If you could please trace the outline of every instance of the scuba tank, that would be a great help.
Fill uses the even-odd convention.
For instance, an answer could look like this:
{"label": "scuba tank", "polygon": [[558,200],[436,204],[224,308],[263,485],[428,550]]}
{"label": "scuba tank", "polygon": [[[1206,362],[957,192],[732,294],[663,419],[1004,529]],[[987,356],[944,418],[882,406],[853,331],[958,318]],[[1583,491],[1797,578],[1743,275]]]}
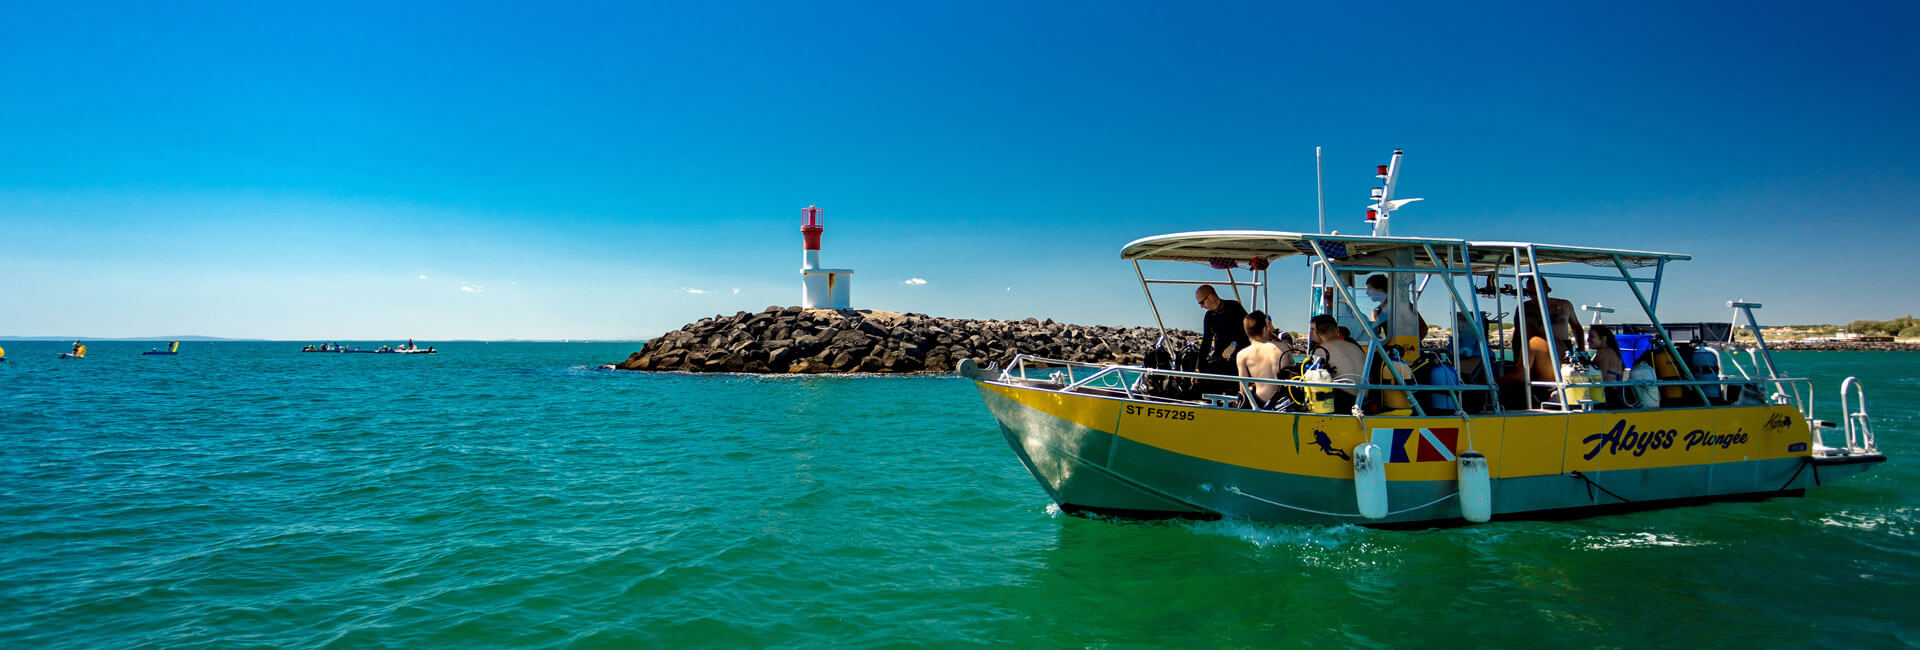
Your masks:
{"label": "scuba tank", "polygon": [[[1321,386],[1308,387],[1306,403],[1309,412],[1319,414],[1330,414],[1334,412],[1333,395],[1333,388]],[[1301,381],[1319,383],[1330,383],[1332,379],[1331,373],[1324,368],[1319,358],[1315,357],[1301,376]]]}
{"label": "scuba tank", "polygon": [[[1382,372],[1382,383],[1412,383],[1412,368],[1402,359],[1398,347],[1388,347],[1389,351],[1382,364],[1391,364],[1391,372],[1383,365]],[[1382,393],[1381,406],[1387,410],[1404,410],[1412,408],[1407,391],[1389,390]],[[1397,372],[1398,379],[1394,378]]]}
{"label": "scuba tank", "polygon": [[[1632,387],[1628,393],[1634,398],[1637,408],[1654,408],[1659,406],[1660,396],[1660,388],[1649,384]],[[1635,362],[1628,374],[1628,380],[1636,382],[1651,382],[1658,379],[1658,374],[1654,369],[1650,360],[1644,358]]]}
{"label": "scuba tank", "polygon": [[1568,384],[1563,402],[1568,407],[1578,406],[1582,401],[1605,401],[1599,394],[1600,390],[1585,385],[1599,382],[1601,372],[1577,356],[1569,356],[1568,360],[1560,366],[1561,375]]}
{"label": "scuba tank", "polygon": [[[1458,407],[1453,394],[1439,391],[1426,391],[1422,393],[1429,414],[1450,414],[1456,412]],[[1458,386],[1461,382],[1458,371],[1450,364],[1440,363],[1432,366],[1428,378],[1428,384],[1436,386]]]}
{"label": "scuba tank", "polygon": [[[1715,349],[1696,341],[1691,356],[1689,365],[1696,379],[1720,379],[1719,357]],[[1710,401],[1717,402],[1722,400],[1722,385],[1704,385],[1700,386]]]}
{"label": "scuba tank", "polygon": [[[1667,351],[1665,346],[1656,345],[1650,354],[1652,366],[1659,380],[1677,380],[1681,379],[1678,367],[1673,358]],[[1662,400],[1682,398],[1683,388],[1679,386],[1668,385],[1659,387],[1659,395]]]}

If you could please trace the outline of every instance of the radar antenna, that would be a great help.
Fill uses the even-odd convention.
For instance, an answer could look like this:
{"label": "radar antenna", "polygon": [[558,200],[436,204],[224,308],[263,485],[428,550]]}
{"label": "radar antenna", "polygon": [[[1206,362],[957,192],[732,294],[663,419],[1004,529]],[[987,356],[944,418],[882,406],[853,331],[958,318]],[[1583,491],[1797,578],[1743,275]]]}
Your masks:
{"label": "radar antenna", "polygon": [[1373,236],[1390,236],[1389,223],[1392,212],[1410,203],[1423,200],[1423,198],[1393,199],[1401,166],[1403,151],[1396,149],[1393,153],[1389,164],[1377,166],[1376,178],[1383,180],[1383,186],[1371,189],[1371,197],[1374,202],[1366,211],[1366,221],[1373,225]]}

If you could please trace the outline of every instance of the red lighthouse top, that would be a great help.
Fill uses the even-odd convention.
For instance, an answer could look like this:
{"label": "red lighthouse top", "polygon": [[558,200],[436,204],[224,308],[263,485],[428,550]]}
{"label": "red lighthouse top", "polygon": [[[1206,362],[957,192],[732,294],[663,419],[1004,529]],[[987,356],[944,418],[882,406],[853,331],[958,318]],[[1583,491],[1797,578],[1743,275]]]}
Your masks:
{"label": "red lighthouse top", "polygon": [[803,210],[804,217],[802,231],[805,241],[804,250],[820,250],[820,238],[824,229],[819,223],[820,209],[811,205]]}

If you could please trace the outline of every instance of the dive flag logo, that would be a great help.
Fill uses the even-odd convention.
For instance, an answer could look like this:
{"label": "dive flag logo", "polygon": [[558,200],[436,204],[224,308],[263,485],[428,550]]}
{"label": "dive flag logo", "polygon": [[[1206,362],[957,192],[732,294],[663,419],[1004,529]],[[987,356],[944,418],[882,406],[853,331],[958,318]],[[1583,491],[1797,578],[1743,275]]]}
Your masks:
{"label": "dive flag logo", "polygon": [[1455,460],[1459,436],[1458,428],[1380,429],[1371,429],[1371,442],[1388,452],[1388,463],[1451,461]]}

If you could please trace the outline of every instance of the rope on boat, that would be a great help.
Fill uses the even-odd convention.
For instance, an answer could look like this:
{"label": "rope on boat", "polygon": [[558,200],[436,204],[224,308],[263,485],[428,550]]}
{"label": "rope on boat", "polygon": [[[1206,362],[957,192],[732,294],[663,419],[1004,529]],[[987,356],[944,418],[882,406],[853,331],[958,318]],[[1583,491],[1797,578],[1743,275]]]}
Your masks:
{"label": "rope on boat", "polygon": [[[1802,463],[1798,466],[1793,474],[1777,491],[1784,491],[1793,484],[1798,477],[1811,463],[1808,457],[1801,457]],[[1817,482],[1817,467],[1816,469],[1816,484]]]}
{"label": "rope on boat", "polygon": [[[1321,511],[1287,504],[1271,500],[1241,491],[1237,486],[1228,486],[1225,491],[1244,497],[1272,505],[1308,513],[1326,516],[1354,518],[1361,517],[1360,513],[1338,513]],[[1429,507],[1451,498],[1458,496],[1457,492],[1445,495],[1427,503],[1387,513],[1387,516],[1398,515]]]}
{"label": "rope on boat", "polygon": [[1624,503],[1632,503],[1632,501],[1616,494],[1608,490],[1591,479],[1579,471],[1568,472],[1568,476],[1579,478],[1587,483],[1589,495],[1589,499],[1592,500],[1592,490],[1597,488],[1602,492]]}

